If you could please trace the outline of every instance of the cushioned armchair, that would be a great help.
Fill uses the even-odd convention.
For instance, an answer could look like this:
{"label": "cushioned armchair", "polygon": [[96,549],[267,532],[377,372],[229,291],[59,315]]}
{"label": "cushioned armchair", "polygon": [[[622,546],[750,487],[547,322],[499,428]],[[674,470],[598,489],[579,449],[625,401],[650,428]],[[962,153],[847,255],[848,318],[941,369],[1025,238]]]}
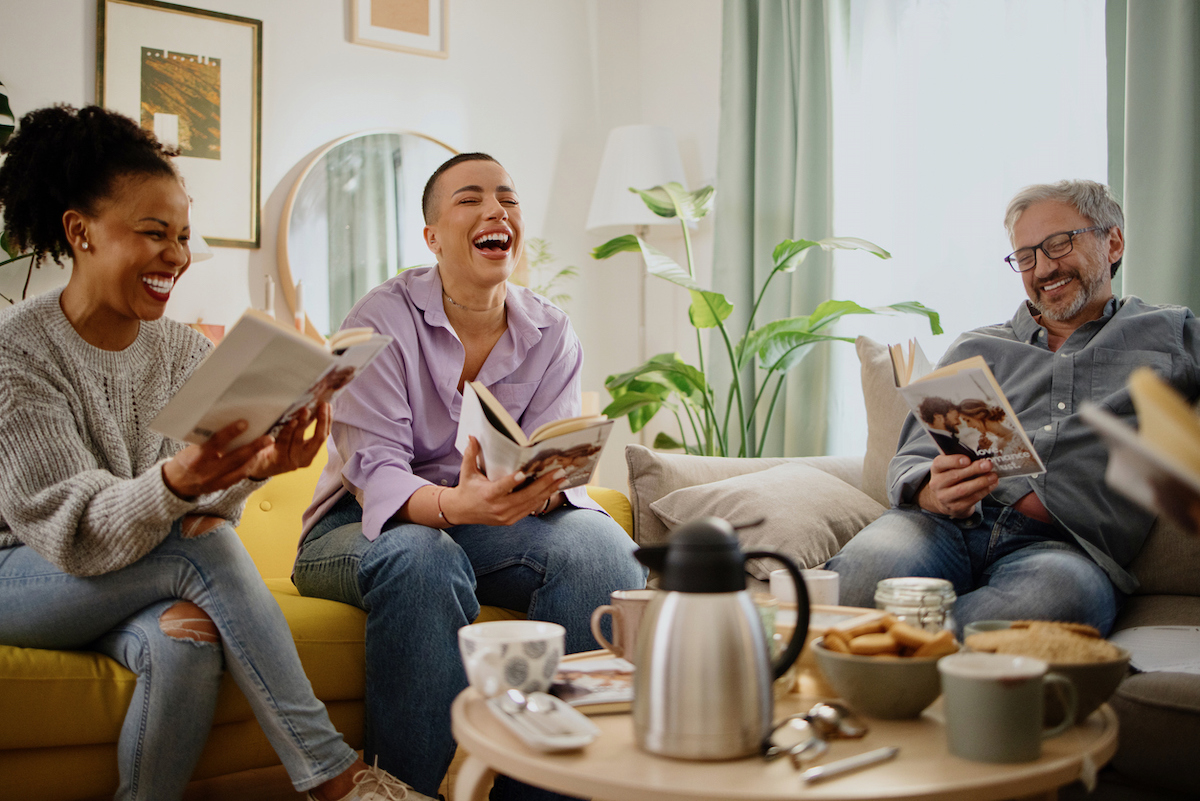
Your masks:
{"label": "cushioned armchair", "polygon": [[[117,785],[116,742],[134,686],[136,676],[106,657],[86,651],[51,651],[0,646],[0,796],[62,801],[114,793]],[[362,746],[365,653],[364,648],[365,612],[333,601],[301,597],[289,579],[298,540],[301,514],[310,501],[325,456],[321,453],[308,469],[277,477],[251,496],[238,531],[285,616],[315,693],[326,705],[333,723],[355,749]],[[279,764],[240,690],[227,675],[222,685],[213,730],[193,778],[202,779]],[[590,494],[629,532],[632,528],[629,503],[619,491],[589,487]],[[522,616],[515,611],[484,606],[479,621]]]}

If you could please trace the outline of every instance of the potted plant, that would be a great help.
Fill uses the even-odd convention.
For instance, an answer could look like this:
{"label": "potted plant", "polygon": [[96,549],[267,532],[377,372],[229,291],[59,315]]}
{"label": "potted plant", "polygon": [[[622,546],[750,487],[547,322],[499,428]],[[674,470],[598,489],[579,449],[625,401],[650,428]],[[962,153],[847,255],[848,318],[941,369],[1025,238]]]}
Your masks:
{"label": "potted plant", "polygon": [[[847,315],[900,312],[926,316],[933,334],[942,333],[937,312],[914,300],[870,309],[848,300],[829,300],[819,304],[811,314],[780,319],[756,326],[758,309],[773,280],[781,274],[794,272],[812,249],[861,249],[885,259],[891,255],[879,246],[862,239],[841,237],[818,240],[784,240],[773,251],[773,268],[755,300],[744,331],[735,341],[724,323],[734,308],[722,294],[700,286],[696,280],[688,223],[704,217],[711,207],[714,191],[711,185],[691,193],[675,182],[645,190],[633,189],[656,215],[680,220],[686,252],[686,269],[634,234],[614,238],[592,251],[595,259],[605,259],[624,251],[640,252],[650,273],[690,292],[689,322],[696,329],[698,365],[687,364],[678,353],[661,353],[631,370],[607,378],[605,385],[613,399],[603,412],[610,417],[628,416],[632,431],[640,431],[664,406],[675,416],[680,438],[659,432],[652,445],[661,449],[684,449],[687,453],[717,456],[761,456],[768,430],[786,373],[798,365],[818,343],[828,341],[854,342],[854,338],[832,334],[832,325]],[[703,329],[715,329],[720,338],[713,357],[726,360],[730,377],[728,387],[714,387],[707,374]],[[751,369],[759,374],[753,386],[743,386],[742,381]]]}

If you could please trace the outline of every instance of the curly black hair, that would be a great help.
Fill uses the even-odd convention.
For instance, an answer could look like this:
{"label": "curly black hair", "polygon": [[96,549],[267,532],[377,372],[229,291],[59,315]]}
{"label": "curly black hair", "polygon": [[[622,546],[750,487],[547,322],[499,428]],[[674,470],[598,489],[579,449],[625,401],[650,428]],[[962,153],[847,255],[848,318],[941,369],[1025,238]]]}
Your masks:
{"label": "curly black hair", "polygon": [[179,177],[171,159],[178,152],[164,145],[130,118],[95,105],[77,109],[64,104],[31,111],[22,118],[15,132],[0,150],[7,156],[0,168],[0,205],[7,233],[22,250],[33,250],[36,261],[49,254],[58,263],[72,252],[62,222],[63,213],[72,209],[93,214],[97,203],[110,195],[119,179],[132,175]]}

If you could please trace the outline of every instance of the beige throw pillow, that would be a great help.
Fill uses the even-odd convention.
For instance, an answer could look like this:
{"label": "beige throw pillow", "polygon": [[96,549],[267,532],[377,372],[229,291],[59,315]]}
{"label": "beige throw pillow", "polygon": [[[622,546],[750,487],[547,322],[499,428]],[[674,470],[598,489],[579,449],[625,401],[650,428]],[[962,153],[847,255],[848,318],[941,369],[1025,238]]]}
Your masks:
{"label": "beige throw pillow", "polygon": [[709,483],[736,476],[763,471],[782,464],[802,463],[835,476],[856,488],[861,480],[861,461],[852,457],[740,458],[710,457],[655,451],[640,445],[630,444],[625,448],[635,541],[645,546],[666,542],[669,529],[651,509],[652,503],[679,489]]}
{"label": "beige throw pillow", "polygon": [[[859,531],[882,514],[886,509],[854,487],[827,472],[805,464],[786,463],[760,471],[677,490],[650,504],[652,510],[668,529],[701,517],[718,516],[736,525],[764,518],[762,525],[738,531],[743,550],[765,550],[780,553],[792,559],[801,569],[822,565]],[[760,579],[767,579],[770,570],[783,566],[773,560],[765,561],[754,560],[747,565],[748,572]]]}
{"label": "beige throw pillow", "polygon": [[887,490],[887,468],[897,449],[901,429],[909,411],[907,404],[896,390],[889,353],[887,347],[862,335],[855,341],[861,367],[861,380],[867,415],[868,437],[862,472],[862,491],[881,504],[888,505]]}

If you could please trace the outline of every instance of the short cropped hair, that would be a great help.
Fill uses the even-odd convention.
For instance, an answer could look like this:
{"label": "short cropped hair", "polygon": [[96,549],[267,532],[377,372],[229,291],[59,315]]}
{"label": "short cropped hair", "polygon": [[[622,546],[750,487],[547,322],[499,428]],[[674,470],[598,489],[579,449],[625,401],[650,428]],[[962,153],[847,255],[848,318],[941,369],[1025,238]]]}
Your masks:
{"label": "short cropped hair", "polygon": [[[1121,207],[1108,187],[1095,181],[1079,179],[1075,180],[1064,180],[1051,184],[1037,184],[1024,187],[1010,202],[1006,210],[1004,224],[1012,242],[1015,226],[1020,217],[1031,206],[1042,201],[1055,201],[1069,204],[1096,226],[1106,229],[1116,228],[1123,231],[1124,219]],[[1111,275],[1115,276],[1122,260],[1118,259],[1111,267]]]}
{"label": "short cropped hair", "polygon": [[452,157],[439,166],[428,180],[424,188],[422,199],[422,210],[425,223],[429,225],[436,221],[435,194],[436,185],[441,176],[448,170],[458,164],[470,161],[488,161],[499,164],[497,160],[488,154],[480,152],[461,153]]}

